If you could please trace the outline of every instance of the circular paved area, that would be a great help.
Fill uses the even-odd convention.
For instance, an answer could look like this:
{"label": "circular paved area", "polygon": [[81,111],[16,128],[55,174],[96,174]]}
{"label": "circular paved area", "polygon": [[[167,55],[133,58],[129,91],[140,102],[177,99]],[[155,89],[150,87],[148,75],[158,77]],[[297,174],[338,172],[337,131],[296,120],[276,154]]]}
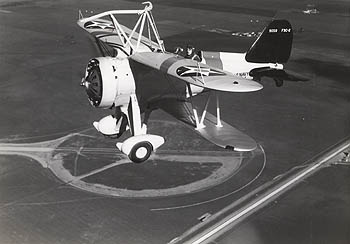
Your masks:
{"label": "circular paved area", "polygon": [[[22,155],[33,158],[43,166],[48,168],[63,182],[77,188],[94,193],[112,196],[133,198],[140,197],[162,197],[185,194],[201,191],[223,183],[239,172],[245,169],[247,164],[251,164],[254,160],[256,166],[256,173],[250,175],[253,180],[261,171],[265,164],[264,152],[261,147],[252,152],[242,153],[226,151],[217,151],[199,146],[188,147],[177,150],[165,148],[154,153],[148,161],[142,164],[134,164],[124,155],[119,152],[114,146],[113,140],[106,139],[98,135],[97,136],[93,130],[89,129],[78,133],[72,133],[54,140],[32,143],[0,143],[0,154]],[[194,146],[195,136],[192,142],[186,142]],[[242,186],[232,186],[238,189]]]}

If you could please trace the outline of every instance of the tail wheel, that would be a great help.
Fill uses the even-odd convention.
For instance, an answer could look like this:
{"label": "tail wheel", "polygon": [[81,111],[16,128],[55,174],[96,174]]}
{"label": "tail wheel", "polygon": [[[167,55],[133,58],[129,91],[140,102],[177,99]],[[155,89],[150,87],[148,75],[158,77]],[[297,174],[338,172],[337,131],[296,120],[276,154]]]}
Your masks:
{"label": "tail wheel", "polygon": [[276,86],[279,87],[283,86],[283,82],[284,83],[282,79],[274,79]]}
{"label": "tail wheel", "polygon": [[135,145],[131,150],[128,156],[129,156],[130,160],[134,162],[135,163],[141,163],[147,160],[150,156],[153,150],[153,148],[152,144],[146,141],[144,141],[136,144]]}

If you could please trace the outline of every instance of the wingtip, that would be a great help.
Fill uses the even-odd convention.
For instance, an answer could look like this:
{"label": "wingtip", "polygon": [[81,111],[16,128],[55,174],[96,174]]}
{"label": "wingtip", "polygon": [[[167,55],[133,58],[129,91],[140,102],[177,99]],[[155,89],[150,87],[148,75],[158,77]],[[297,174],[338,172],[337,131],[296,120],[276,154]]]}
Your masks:
{"label": "wingtip", "polygon": [[97,131],[101,131],[99,129],[99,122],[95,122],[97,121],[93,122],[93,125]]}
{"label": "wingtip", "polygon": [[255,82],[256,84],[255,83],[256,89],[256,91],[263,89],[263,85],[257,82]]}
{"label": "wingtip", "polygon": [[240,148],[238,147],[234,148],[234,151],[241,152],[248,152],[253,151],[257,149],[257,145],[255,142],[255,145],[250,147],[244,147]]}
{"label": "wingtip", "polygon": [[116,146],[121,152],[122,148],[123,143],[119,142],[117,144],[116,142]]}

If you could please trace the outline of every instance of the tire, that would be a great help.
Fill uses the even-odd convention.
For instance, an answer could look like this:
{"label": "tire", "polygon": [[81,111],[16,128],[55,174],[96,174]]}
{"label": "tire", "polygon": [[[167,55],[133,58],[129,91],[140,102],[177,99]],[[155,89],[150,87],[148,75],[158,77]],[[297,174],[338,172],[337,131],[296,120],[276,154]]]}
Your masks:
{"label": "tire", "polygon": [[151,143],[146,141],[145,141],[135,144],[134,146],[131,150],[128,156],[129,156],[129,159],[135,163],[141,163],[147,160],[150,156],[153,150],[153,147]]}

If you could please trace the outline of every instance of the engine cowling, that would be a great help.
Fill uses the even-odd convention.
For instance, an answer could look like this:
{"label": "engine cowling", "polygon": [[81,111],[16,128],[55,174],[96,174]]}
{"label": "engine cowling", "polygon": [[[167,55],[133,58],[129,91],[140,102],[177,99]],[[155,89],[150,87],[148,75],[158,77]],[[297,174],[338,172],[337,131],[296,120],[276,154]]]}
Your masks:
{"label": "engine cowling", "polygon": [[108,57],[98,57],[90,60],[86,68],[85,76],[82,80],[81,84],[85,89],[89,100],[92,106],[102,108],[110,108],[114,106],[120,106],[128,104],[130,94],[135,93],[135,83],[128,59],[124,59]]}

